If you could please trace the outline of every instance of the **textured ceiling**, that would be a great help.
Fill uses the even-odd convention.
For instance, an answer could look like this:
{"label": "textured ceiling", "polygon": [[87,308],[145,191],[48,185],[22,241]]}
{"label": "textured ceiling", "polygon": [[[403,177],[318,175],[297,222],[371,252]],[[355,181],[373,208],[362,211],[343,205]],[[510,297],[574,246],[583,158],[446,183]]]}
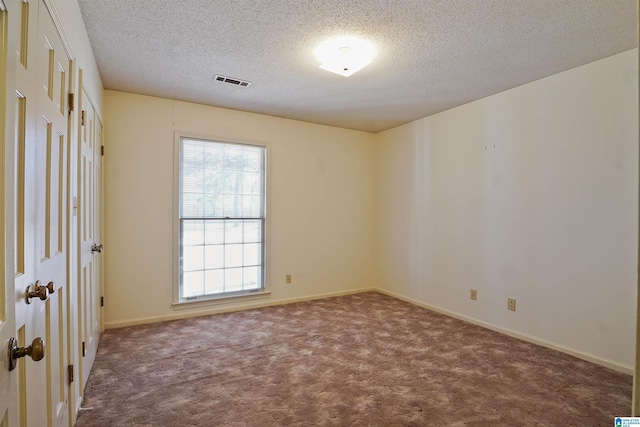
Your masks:
{"label": "textured ceiling", "polygon": [[[78,0],[105,88],[266,114],[341,127],[376,132],[400,125],[525,83],[637,47],[636,0],[183,0]],[[372,64],[347,79],[320,69],[313,50],[324,39],[341,35],[354,35],[374,42],[377,52]],[[253,84],[245,89],[213,80],[216,74],[247,80]]]}

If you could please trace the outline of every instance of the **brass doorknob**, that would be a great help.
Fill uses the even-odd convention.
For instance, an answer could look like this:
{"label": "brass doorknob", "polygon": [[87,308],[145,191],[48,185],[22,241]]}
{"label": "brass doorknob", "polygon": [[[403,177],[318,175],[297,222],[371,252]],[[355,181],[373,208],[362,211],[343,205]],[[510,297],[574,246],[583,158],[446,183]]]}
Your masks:
{"label": "brass doorknob", "polygon": [[47,289],[49,294],[51,294],[55,293],[56,288],[56,284],[52,281],[46,285],[46,289]]}
{"label": "brass doorknob", "polygon": [[33,361],[39,361],[43,359],[45,355],[45,343],[43,339],[39,337],[35,338],[30,346],[26,347],[18,347],[17,339],[13,337],[9,339],[8,350],[9,371],[12,371],[17,366],[17,359],[27,356],[27,355],[31,357]]}
{"label": "brass doorknob", "polygon": [[[43,301],[44,301],[48,298],[49,292],[48,286],[41,286],[39,281],[36,281],[33,286],[29,285],[26,289],[26,296],[25,294],[27,304],[31,304],[31,298],[38,298]],[[52,288],[55,290],[55,283]]]}

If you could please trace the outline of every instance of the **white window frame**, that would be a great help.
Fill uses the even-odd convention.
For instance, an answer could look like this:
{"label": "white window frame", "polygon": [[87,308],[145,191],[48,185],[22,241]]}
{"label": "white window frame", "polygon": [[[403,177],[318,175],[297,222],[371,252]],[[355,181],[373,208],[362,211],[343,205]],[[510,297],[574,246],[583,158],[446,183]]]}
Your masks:
{"label": "white window frame", "polygon": [[[269,200],[269,143],[250,141],[240,141],[208,135],[196,134],[189,132],[181,132],[175,131],[174,136],[173,217],[173,301],[172,305],[174,310],[194,308],[266,298],[270,296],[268,273],[269,235],[270,224],[268,212]],[[180,267],[179,263],[180,257],[180,172],[181,163],[180,152],[182,139],[205,140],[215,142],[242,145],[258,146],[264,148],[264,216],[262,268],[263,276],[263,288],[258,290],[201,296],[194,298],[180,299]]]}

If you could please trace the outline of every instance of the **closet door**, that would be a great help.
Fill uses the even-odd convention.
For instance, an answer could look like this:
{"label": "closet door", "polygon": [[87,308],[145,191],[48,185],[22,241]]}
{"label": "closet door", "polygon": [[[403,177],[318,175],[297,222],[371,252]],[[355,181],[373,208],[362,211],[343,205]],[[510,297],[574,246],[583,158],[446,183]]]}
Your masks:
{"label": "closet door", "polygon": [[22,37],[20,62],[18,69],[16,96],[16,196],[17,273],[15,294],[16,324],[19,345],[26,348],[31,344],[31,355],[18,360],[18,392],[20,425],[37,427],[50,426],[68,426],[67,347],[67,279],[66,274],[67,252],[66,236],[67,176],[66,158],[68,147],[68,80],[70,60],[59,35],[46,1],[22,2]]}
{"label": "closet door", "polygon": [[78,236],[79,240],[78,305],[78,329],[80,346],[78,354],[80,390],[82,396],[96,353],[101,327],[101,255],[102,249],[100,233],[101,215],[101,144],[102,126],[84,89],[80,102],[81,107],[79,146],[78,184],[79,228]]}

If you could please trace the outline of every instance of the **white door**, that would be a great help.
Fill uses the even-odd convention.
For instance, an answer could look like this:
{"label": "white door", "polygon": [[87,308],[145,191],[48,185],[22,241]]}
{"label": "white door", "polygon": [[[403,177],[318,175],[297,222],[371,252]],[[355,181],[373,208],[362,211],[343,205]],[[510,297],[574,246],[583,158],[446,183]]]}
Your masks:
{"label": "white door", "polygon": [[101,186],[101,125],[87,94],[83,89],[80,100],[81,116],[80,121],[78,182],[79,230],[79,264],[78,310],[80,353],[78,358],[79,384],[81,397],[88,378],[96,354],[101,328],[101,299],[100,276],[101,245],[100,234],[101,212],[100,204]]}
{"label": "white door", "polygon": [[[12,94],[15,81],[9,79],[7,71],[9,66],[14,67],[15,55],[7,55],[8,51],[15,52],[17,31],[9,31],[9,18],[11,18],[11,24],[14,28],[14,15],[19,16],[20,11],[17,2],[7,3],[0,0],[0,160],[0,167],[2,171],[0,175],[0,224],[12,224],[14,215],[14,204],[12,186],[7,186],[13,178],[14,169],[13,130],[13,114],[15,98]],[[10,227],[0,227],[0,241],[6,244],[0,246],[0,346],[0,414],[0,426],[5,427],[17,425],[17,372],[8,370],[9,364],[7,352],[9,341],[15,334],[14,291],[14,268],[15,260],[12,254],[15,239]],[[11,48],[9,48],[9,37],[11,33]]]}
{"label": "white door", "polygon": [[94,168],[93,172],[95,177],[94,196],[93,200],[95,217],[94,226],[95,239],[99,252],[94,252],[94,261],[96,274],[94,284],[94,291],[97,297],[94,301],[95,320],[92,328],[95,344],[92,349],[93,353],[91,359],[91,363],[90,367],[92,367],[100,335],[104,330],[104,319],[102,315],[103,299],[103,258],[101,254],[103,249],[102,243],[103,209],[103,199],[104,195],[103,186],[103,171],[102,167],[103,145],[102,133],[103,129],[101,121],[96,110],[95,117],[95,139],[96,148],[94,151]]}
{"label": "white door", "polygon": [[20,359],[17,368],[19,411],[20,426],[69,426],[67,374],[67,282],[66,271],[67,253],[66,234],[67,180],[66,153],[68,149],[67,131],[69,59],[45,1],[22,2],[20,57],[16,77],[16,196],[17,276],[15,281],[17,338],[20,345],[26,346],[40,338],[44,341],[44,359],[37,363],[27,357]]}

